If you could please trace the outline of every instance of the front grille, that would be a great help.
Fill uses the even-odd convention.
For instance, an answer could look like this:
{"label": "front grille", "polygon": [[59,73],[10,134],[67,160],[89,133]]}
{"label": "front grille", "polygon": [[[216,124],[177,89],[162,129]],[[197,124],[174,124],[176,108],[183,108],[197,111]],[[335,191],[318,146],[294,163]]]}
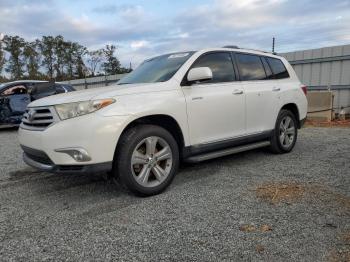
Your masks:
{"label": "front grille", "polygon": [[53,107],[39,107],[35,108],[28,108],[23,116],[21,127],[25,129],[37,131],[41,131],[44,130],[51,125],[56,122],[60,120],[59,119],[55,110]]}

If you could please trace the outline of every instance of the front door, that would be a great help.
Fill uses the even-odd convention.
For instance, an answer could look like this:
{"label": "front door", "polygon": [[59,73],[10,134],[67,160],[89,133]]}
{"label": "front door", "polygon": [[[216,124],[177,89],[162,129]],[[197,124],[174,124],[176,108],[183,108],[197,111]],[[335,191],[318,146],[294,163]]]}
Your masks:
{"label": "front door", "polygon": [[189,129],[190,137],[192,145],[204,144],[217,142],[228,139],[245,135],[245,94],[242,86],[236,79],[231,54],[228,52],[216,52],[205,54],[199,57],[194,63],[191,68],[202,67],[209,67],[213,73],[213,79],[209,81],[190,85],[191,86],[183,86],[183,90],[186,99]]}

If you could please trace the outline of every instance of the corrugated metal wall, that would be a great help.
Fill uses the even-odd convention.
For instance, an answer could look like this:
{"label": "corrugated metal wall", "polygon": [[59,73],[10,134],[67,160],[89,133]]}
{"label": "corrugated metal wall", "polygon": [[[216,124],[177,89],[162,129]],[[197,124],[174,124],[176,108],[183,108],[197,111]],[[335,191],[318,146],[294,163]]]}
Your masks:
{"label": "corrugated metal wall", "polygon": [[[309,90],[322,90],[331,89],[334,94],[334,103],[335,111],[338,112],[340,107],[350,106],[350,49],[350,45],[345,45],[341,46],[338,46],[292,52],[288,53],[278,54],[285,57],[292,65],[301,81],[309,87]],[[350,107],[345,110],[350,113]]]}

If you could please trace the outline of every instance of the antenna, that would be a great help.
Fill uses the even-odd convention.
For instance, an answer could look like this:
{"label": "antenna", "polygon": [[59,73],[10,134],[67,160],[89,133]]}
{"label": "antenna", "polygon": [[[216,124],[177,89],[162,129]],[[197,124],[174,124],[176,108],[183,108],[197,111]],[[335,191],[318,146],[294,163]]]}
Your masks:
{"label": "antenna", "polygon": [[272,52],[274,55],[275,51],[275,37],[273,37],[272,42]]}

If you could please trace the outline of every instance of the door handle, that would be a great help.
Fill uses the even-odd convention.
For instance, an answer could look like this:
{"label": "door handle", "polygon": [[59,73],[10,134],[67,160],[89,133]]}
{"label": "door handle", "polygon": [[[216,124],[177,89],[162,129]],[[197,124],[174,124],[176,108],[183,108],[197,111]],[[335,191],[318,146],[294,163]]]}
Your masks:
{"label": "door handle", "polygon": [[236,95],[240,95],[243,94],[243,90],[242,90],[237,89],[233,91],[232,94]]}
{"label": "door handle", "polygon": [[277,92],[281,90],[279,87],[273,87],[272,91],[273,91]]}
{"label": "door handle", "polygon": [[202,100],[204,98],[202,97],[193,97],[192,100]]}

